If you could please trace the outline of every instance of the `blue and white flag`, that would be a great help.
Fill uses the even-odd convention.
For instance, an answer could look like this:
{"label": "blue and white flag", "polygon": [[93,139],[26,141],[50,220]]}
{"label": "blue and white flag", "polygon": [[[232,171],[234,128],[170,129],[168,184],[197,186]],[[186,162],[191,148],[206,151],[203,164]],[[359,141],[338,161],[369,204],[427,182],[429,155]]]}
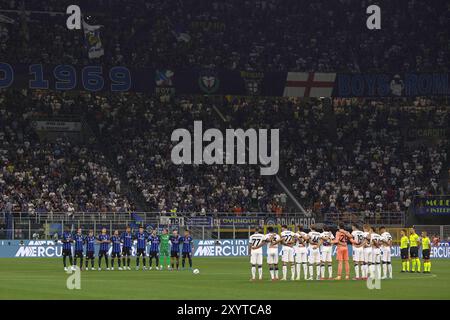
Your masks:
{"label": "blue and white flag", "polygon": [[100,37],[100,30],[101,26],[99,25],[90,25],[83,21],[83,27],[85,38],[85,40],[86,46],[88,50],[88,55],[90,59],[94,58],[98,58],[104,55],[104,51]]}

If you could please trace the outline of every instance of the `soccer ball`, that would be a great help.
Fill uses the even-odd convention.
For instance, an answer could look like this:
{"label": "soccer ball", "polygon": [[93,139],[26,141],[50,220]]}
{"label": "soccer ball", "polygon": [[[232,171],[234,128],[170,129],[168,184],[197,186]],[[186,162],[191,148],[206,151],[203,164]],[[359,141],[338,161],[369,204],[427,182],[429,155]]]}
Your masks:
{"label": "soccer ball", "polygon": [[194,269],[193,272],[195,274],[199,274],[200,273],[199,269]]}

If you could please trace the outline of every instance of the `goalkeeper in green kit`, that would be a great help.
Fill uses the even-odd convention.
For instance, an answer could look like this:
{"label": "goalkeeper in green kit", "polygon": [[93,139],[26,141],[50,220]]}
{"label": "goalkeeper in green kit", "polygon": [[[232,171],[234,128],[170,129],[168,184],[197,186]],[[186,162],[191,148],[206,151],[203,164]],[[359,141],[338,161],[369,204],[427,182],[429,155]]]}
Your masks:
{"label": "goalkeeper in green kit", "polygon": [[161,235],[160,236],[160,270],[161,270],[165,267],[169,269],[170,263],[170,244],[168,230],[167,228],[164,228]]}

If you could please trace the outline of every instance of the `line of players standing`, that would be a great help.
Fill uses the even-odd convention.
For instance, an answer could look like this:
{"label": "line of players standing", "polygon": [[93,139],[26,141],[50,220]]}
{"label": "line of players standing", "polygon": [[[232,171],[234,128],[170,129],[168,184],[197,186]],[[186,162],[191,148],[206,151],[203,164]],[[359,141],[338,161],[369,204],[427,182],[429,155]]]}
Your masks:
{"label": "line of players standing", "polygon": [[[110,270],[114,270],[114,260],[117,258],[118,270],[131,270],[130,265],[131,261],[133,242],[136,246],[136,270],[140,269],[140,257],[142,257],[143,270],[147,270],[146,261],[146,249],[148,244],[150,244],[149,257],[149,269],[152,270],[153,259],[155,259],[156,270],[163,270],[163,265],[159,265],[160,255],[163,259],[163,262],[169,270],[179,270],[180,250],[182,258],[182,267],[184,270],[186,258],[188,260],[190,269],[192,269],[193,239],[188,230],[184,231],[184,236],[180,236],[175,229],[170,236],[168,229],[163,229],[162,234],[157,234],[156,229],[149,235],[141,225],[136,233],[132,233],[129,226],[121,235],[116,229],[111,237],[107,232],[107,228],[103,228],[98,236],[94,235],[93,230],[89,230],[87,235],[82,235],[82,229],[79,227],[74,235],[67,227],[60,240],[63,246],[62,251],[64,270],[68,271],[67,260],[68,256],[71,270],[76,270],[77,259],[80,259],[80,269],[83,270],[83,259],[85,256],[85,270],[88,270],[89,260],[91,263],[91,270],[95,270],[95,245],[99,243],[98,260],[98,271],[102,270],[102,257],[105,260],[106,270]],[[109,255],[110,245],[112,245],[111,252],[111,269],[109,267]],[[72,258],[72,243],[74,247],[74,254]],[[170,267],[168,263],[170,255]]]}
{"label": "line of players standing", "polygon": [[[391,256],[392,236],[387,232],[385,227],[380,227],[378,233],[369,225],[364,225],[362,231],[358,225],[352,225],[352,233],[345,230],[344,225],[340,224],[335,236],[330,230],[328,226],[324,226],[321,232],[316,225],[310,226],[310,233],[303,232],[303,226],[297,226],[297,232],[289,231],[287,226],[283,224],[281,235],[275,233],[273,227],[268,227],[266,236],[258,230],[249,238],[249,246],[252,280],[256,280],[256,269],[258,269],[259,280],[262,280],[263,246],[267,245],[267,261],[272,282],[279,279],[278,271],[279,245],[282,245],[282,276],[281,280],[286,280],[289,266],[291,271],[291,280],[300,280],[302,268],[305,280],[313,280],[315,271],[315,280],[332,279],[341,280],[343,265],[345,266],[345,280],[350,279],[350,273],[348,243],[352,244],[355,275],[354,280],[364,280],[370,277],[380,279],[392,279],[392,273]],[[332,254],[334,244],[337,248],[338,273],[337,278],[333,278]],[[328,278],[326,278],[326,269],[328,269]]]}

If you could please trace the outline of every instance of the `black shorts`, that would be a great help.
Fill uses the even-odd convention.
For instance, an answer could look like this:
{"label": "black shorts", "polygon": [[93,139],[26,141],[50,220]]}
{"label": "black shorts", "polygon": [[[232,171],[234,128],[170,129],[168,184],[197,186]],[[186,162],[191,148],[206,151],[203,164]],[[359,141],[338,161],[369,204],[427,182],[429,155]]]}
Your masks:
{"label": "black shorts", "polygon": [[67,256],[71,257],[72,255],[72,250],[70,249],[63,249],[62,252],[62,256]]}
{"label": "black shorts", "polygon": [[129,247],[122,247],[122,255],[125,256],[131,256],[131,248]]}
{"label": "black shorts", "polygon": [[401,259],[405,260],[409,258],[408,248],[402,248],[401,251]]}
{"label": "black shorts", "polygon": [[100,250],[99,253],[99,257],[105,256],[106,258],[108,255],[108,251],[106,250]]}
{"label": "black shorts", "polygon": [[418,256],[419,250],[418,252],[418,247],[410,247],[410,257],[413,258],[417,258]]}
{"label": "black shorts", "polygon": [[94,251],[87,251],[86,254],[86,259],[94,259]]}
{"label": "black shorts", "polygon": [[179,257],[179,252],[174,251],[170,253],[170,257],[177,258]]}
{"label": "black shorts", "polygon": [[146,256],[145,251],[145,249],[141,248],[143,249],[137,249],[136,257],[137,256],[141,256],[141,254],[144,258]]}
{"label": "black shorts", "polygon": [[83,251],[81,250],[77,250],[76,252],[75,250],[74,256],[79,258],[83,258]]}
{"label": "black shorts", "polygon": [[112,252],[111,257],[113,258],[117,258],[115,257],[120,258],[121,258],[121,254],[120,251],[118,252]]}
{"label": "black shorts", "polygon": [[424,249],[422,252],[422,258],[426,260],[429,260],[430,258],[430,249]]}
{"label": "black shorts", "polygon": [[153,251],[154,252],[150,252],[149,256],[153,258],[155,258],[159,256],[159,252]]}
{"label": "black shorts", "polygon": [[182,254],[182,258],[191,258],[191,252],[183,252]]}

